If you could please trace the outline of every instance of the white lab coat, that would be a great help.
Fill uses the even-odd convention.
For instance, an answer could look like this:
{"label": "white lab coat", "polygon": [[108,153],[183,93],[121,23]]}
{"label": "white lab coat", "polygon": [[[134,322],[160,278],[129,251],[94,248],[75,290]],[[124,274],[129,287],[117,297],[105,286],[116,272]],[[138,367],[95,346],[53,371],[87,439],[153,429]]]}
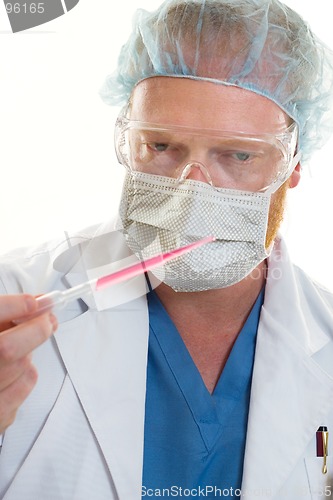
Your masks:
{"label": "white lab coat", "polygon": [[[35,351],[34,360],[39,372],[39,380],[36,387],[19,411],[15,422],[5,433],[0,462],[0,498],[7,500],[140,500],[141,494],[142,461],[148,324],[148,315],[145,294],[126,285],[112,294],[120,304],[97,311],[95,298],[91,296],[60,313],[60,326],[54,337]],[[260,319],[253,377],[241,497],[250,500],[318,499],[328,498],[333,485],[333,457],[328,457],[328,474],[322,475],[323,458],[316,458],[315,433],[319,426],[325,425],[333,433],[333,295],[314,283],[299,269],[291,264],[283,242],[278,241],[269,262],[265,298]],[[87,269],[100,268],[112,261],[127,262],[130,254],[120,233],[110,232],[111,225],[97,229],[91,229],[59,244],[50,244],[28,252],[20,250],[5,258],[0,268],[1,293],[26,292],[39,294],[52,289],[63,289],[87,279]]]}

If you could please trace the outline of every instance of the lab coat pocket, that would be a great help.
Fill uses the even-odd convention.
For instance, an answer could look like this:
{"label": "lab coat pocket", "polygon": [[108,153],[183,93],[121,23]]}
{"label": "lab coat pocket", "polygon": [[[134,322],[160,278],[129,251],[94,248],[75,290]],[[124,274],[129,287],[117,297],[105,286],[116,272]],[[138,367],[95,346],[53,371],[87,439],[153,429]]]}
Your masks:
{"label": "lab coat pocket", "polygon": [[79,299],[67,305],[66,308],[58,310],[56,308],[54,312],[57,317],[59,325],[64,325],[74,320],[76,320],[85,315],[89,310],[87,306],[83,300]]}
{"label": "lab coat pocket", "polygon": [[322,470],[324,461],[323,457],[318,457],[306,458],[305,462],[309,484],[311,495],[311,500],[326,499],[333,498],[333,456],[327,456],[327,473],[323,474]]}

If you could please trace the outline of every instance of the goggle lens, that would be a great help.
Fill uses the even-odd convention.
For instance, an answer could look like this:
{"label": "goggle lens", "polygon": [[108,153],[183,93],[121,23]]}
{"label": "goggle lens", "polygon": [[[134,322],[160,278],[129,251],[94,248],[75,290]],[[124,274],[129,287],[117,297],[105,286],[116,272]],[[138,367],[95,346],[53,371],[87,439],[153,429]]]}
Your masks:
{"label": "goggle lens", "polygon": [[249,191],[262,191],[266,189],[278,180],[286,178],[295,149],[297,137],[297,127],[294,123],[282,136],[249,136],[242,134],[221,133],[216,131],[203,131],[181,127],[173,127],[148,124],[122,118],[117,120],[116,129],[116,149],[118,158],[121,163],[133,172],[142,172],[179,179],[183,178],[183,172],[187,165],[198,162],[204,165],[214,186]]}

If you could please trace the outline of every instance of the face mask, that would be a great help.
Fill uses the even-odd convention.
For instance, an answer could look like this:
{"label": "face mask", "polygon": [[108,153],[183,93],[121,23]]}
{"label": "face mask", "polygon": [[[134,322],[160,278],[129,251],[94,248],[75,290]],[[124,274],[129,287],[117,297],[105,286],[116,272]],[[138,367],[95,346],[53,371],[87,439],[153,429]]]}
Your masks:
{"label": "face mask", "polygon": [[240,191],[213,187],[206,183],[186,179],[180,184],[176,179],[143,173],[128,173],[126,177],[120,205],[120,217],[129,247],[141,260],[152,256],[187,244],[209,235],[215,236],[216,241],[195,250],[153,271],[155,276],[176,291],[187,292],[224,288],[234,284],[242,280],[270,254],[265,247],[265,242],[271,195],[267,193]]}

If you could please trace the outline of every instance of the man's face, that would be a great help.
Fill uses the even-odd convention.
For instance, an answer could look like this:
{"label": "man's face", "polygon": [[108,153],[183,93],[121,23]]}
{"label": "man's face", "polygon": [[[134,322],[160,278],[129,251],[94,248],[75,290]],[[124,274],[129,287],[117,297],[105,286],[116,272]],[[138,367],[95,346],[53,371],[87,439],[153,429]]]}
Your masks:
{"label": "man's face", "polygon": [[[239,134],[259,135],[266,134],[279,135],[287,129],[291,122],[288,115],[272,101],[264,97],[240,88],[184,78],[154,77],[143,81],[135,88],[131,100],[130,119],[157,124],[202,129],[212,129],[224,132]],[[296,172],[288,182],[284,185],[272,196],[267,233],[268,246],[274,239],[283,216],[285,196],[289,184],[296,185]],[[194,146],[189,160],[206,164],[205,149]],[[207,183],[207,179],[200,169],[196,168],[190,170],[188,177]],[[218,187],[237,188],[237,185],[228,185],[226,180],[226,184]]]}

